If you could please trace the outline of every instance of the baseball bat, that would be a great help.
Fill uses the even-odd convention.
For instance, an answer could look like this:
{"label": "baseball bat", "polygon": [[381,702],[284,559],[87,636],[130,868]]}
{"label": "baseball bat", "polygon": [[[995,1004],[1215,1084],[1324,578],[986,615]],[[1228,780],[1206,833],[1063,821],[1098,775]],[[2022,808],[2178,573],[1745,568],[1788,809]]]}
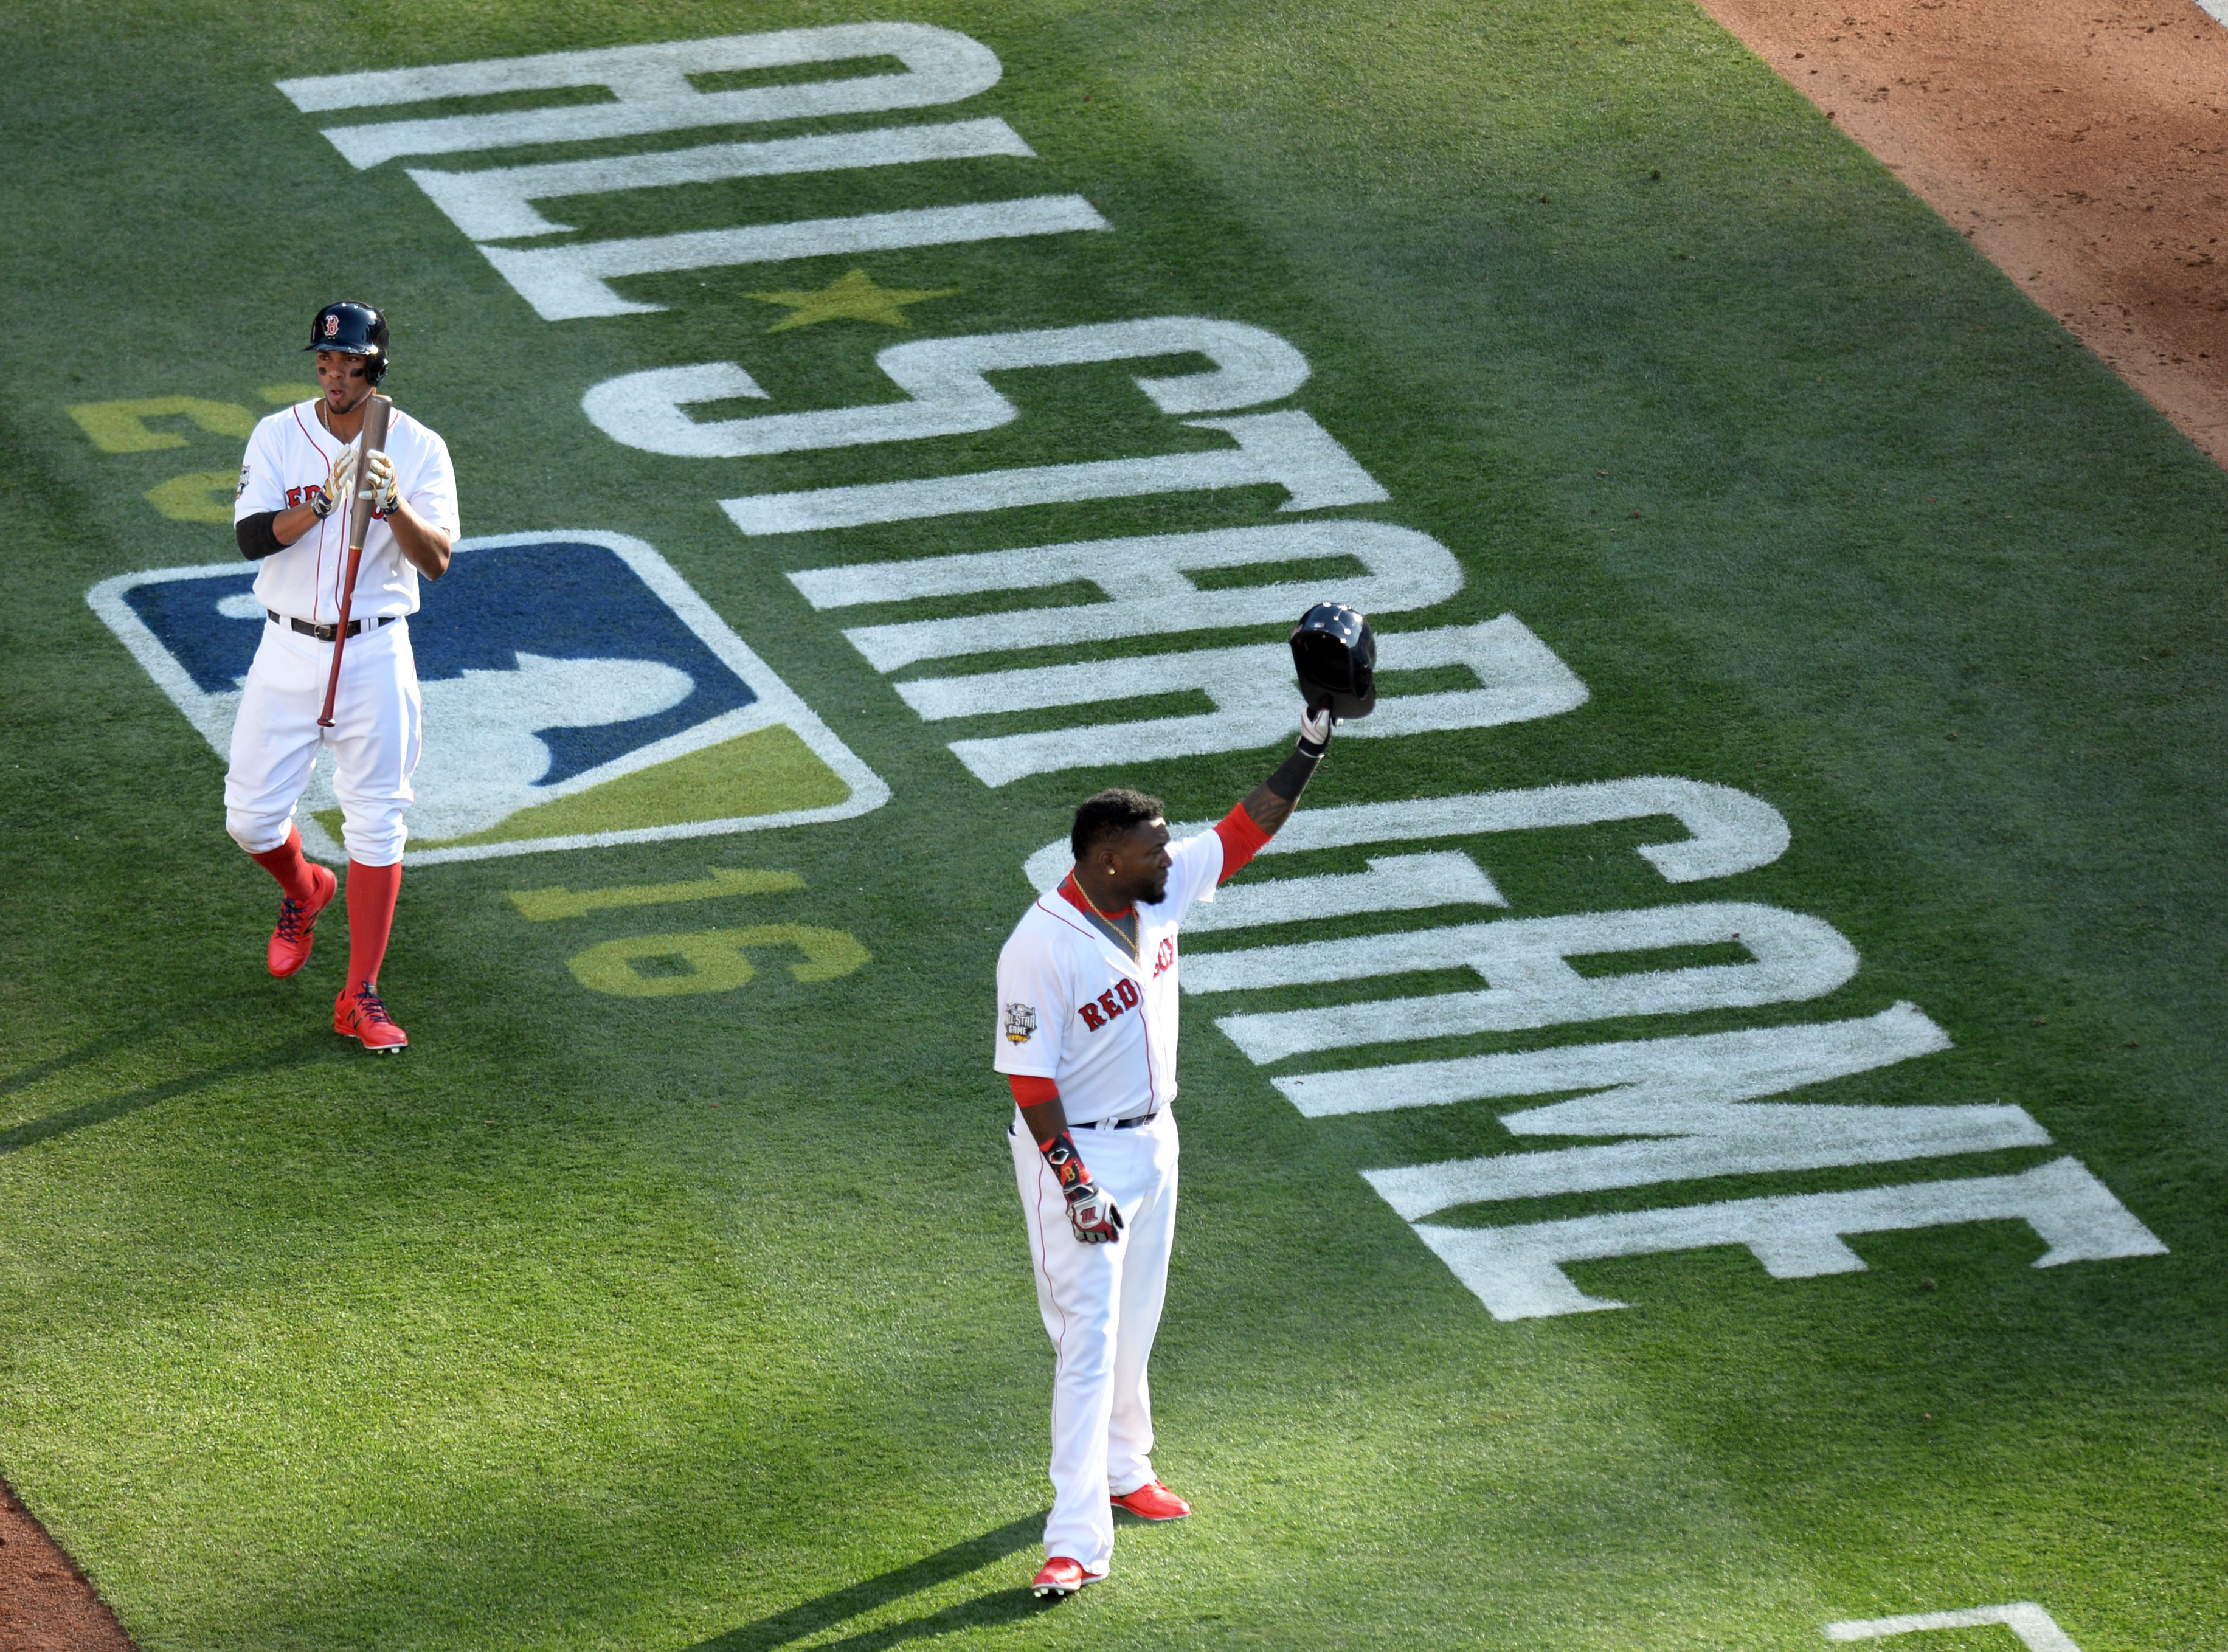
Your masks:
{"label": "baseball bat", "polygon": [[370,525],[375,495],[364,462],[373,451],[384,450],[392,400],[373,393],[367,400],[356,475],[357,484],[349,515],[345,572],[326,695],[317,725],[322,727],[334,727],[334,711],[344,647],[349,636],[353,595],[364,542]]}

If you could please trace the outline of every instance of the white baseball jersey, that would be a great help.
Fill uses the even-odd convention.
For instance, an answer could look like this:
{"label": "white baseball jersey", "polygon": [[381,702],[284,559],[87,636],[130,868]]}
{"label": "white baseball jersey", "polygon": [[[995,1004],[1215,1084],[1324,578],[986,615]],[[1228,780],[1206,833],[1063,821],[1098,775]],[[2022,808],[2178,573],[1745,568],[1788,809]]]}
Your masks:
{"label": "white baseball jersey", "polygon": [[1171,864],[1162,901],[1136,906],[1136,950],[1104,932],[1070,876],[1027,912],[1001,951],[997,970],[999,1014],[994,1066],[1001,1073],[1051,1079],[1058,1085],[1066,1118],[1076,1125],[1144,1114],[1166,1108],[1176,1094],[1179,920],[1195,900],[1211,900],[1226,861],[1224,837],[1213,829],[1169,845]]}
{"label": "white baseball jersey", "polygon": [[[235,520],[300,505],[328,479],[334,459],[347,447],[323,427],[313,399],[262,419],[249,439],[236,492]],[[320,624],[338,619],[350,503],[344,501],[296,542],[262,560],[253,587],[255,598],[267,610]],[[394,464],[398,492],[428,523],[458,539],[460,531],[456,477],[444,439],[397,408],[393,412],[385,449]],[[412,614],[419,609],[418,572],[401,554],[383,517],[375,515],[363,547],[350,613],[357,619]]]}

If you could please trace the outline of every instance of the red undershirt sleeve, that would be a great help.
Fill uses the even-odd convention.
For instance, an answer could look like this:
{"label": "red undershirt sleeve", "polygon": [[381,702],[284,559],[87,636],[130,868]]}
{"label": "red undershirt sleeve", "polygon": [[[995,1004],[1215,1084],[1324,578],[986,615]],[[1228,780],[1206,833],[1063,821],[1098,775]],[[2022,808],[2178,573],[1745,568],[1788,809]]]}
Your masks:
{"label": "red undershirt sleeve", "polygon": [[1059,1099],[1059,1092],[1054,1079],[1040,1076],[1008,1074],[1008,1080],[1016,1105],[1022,1106],[1031,1106]]}
{"label": "red undershirt sleeve", "polygon": [[1219,881],[1225,881],[1242,869],[1271,839],[1271,834],[1263,829],[1240,804],[1234,806],[1213,829],[1223,845],[1223,865]]}

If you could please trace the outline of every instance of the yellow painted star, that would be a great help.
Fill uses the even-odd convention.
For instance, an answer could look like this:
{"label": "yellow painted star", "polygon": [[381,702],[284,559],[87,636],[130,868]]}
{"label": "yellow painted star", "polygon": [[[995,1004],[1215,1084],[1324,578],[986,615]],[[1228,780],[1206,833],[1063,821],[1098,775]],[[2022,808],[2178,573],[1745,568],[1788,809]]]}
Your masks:
{"label": "yellow painted star", "polygon": [[880,288],[861,270],[854,270],[829,285],[816,291],[752,292],[750,296],[762,301],[789,306],[793,312],[767,330],[771,333],[829,320],[853,319],[903,327],[911,325],[901,311],[905,305],[957,294],[959,289],[925,291]]}

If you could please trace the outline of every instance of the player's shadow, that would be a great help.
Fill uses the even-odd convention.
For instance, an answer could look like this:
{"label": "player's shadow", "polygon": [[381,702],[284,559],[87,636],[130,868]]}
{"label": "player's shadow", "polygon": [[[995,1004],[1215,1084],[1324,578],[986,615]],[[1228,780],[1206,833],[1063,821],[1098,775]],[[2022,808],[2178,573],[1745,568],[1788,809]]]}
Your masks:
{"label": "player's shadow", "polygon": [[236,1015],[237,1003],[230,998],[214,998],[165,1008],[163,1012],[127,1028],[99,1036],[76,1048],[0,1079],[0,1097],[3,1097],[78,1066],[89,1065],[106,1056],[162,1037],[176,1036],[184,1027],[210,1019]]}
{"label": "player's shadow", "polygon": [[323,1049],[332,1041],[330,1034],[304,1034],[256,1054],[216,1066],[200,1068],[179,1077],[125,1091],[0,1130],[0,1156],[87,1127],[109,1122],[225,1079],[264,1074],[297,1065]]}
{"label": "player's shadow", "polygon": [[0,1098],[78,1066],[90,1062],[138,1041],[163,1023],[157,1021],[129,1032],[106,1036],[0,1079]]}
{"label": "player's shadow", "polygon": [[[819,1633],[846,1620],[969,1573],[1032,1546],[1040,1539],[1047,1514],[1040,1511],[889,1572],[844,1587],[700,1643],[689,1652],[765,1652]],[[985,1593],[926,1615],[869,1630],[817,1646],[814,1652],[873,1652],[966,1628],[1000,1624],[1031,1616],[1044,1609],[1026,1585]]]}

